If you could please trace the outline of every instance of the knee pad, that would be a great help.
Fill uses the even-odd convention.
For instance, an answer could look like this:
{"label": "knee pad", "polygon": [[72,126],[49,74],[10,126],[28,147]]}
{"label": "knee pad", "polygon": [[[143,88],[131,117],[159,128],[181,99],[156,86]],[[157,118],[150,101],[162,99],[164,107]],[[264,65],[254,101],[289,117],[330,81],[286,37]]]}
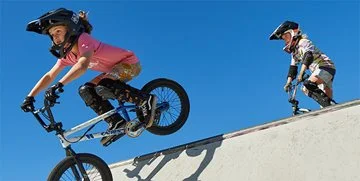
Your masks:
{"label": "knee pad", "polygon": [[102,114],[114,108],[108,100],[102,100],[102,98],[96,93],[95,89],[95,85],[93,84],[86,83],[85,85],[79,87],[79,93],[81,97],[84,101],[86,105],[93,109],[98,115]]}
{"label": "knee pad", "polygon": [[317,91],[315,90],[319,89],[317,84],[308,80],[305,80],[303,84],[306,88],[307,89],[311,91]]}
{"label": "knee pad", "polygon": [[80,86],[78,90],[79,94],[84,101],[87,106],[89,106],[97,102],[98,102],[99,97],[96,93],[95,88],[94,90],[95,85],[91,83],[87,83],[81,86]]}
{"label": "knee pad", "polygon": [[119,80],[114,80],[107,78],[103,78],[105,79],[100,80],[98,84],[106,87],[112,90],[117,99],[126,101],[127,102],[132,102],[138,105],[142,101],[147,99],[148,98],[148,94],[143,92],[142,91],[127,84]]}
{"label": "knee pad", "polygon": [[114,80],[107,78],[103,78],[105,79],[100,80],[98,84],[99,85],[109,88],[115,95],[116,96],[118,97],[132,91],[130,86],[123,82],[119,80]]}

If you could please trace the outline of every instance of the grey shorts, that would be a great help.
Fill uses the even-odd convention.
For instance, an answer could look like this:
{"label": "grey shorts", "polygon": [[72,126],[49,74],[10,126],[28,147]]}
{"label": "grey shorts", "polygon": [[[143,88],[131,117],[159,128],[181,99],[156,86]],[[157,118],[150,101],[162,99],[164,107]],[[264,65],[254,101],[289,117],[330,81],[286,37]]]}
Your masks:
{"label": "grey shorts", "polygon": [[[330,72],[325,70],[321,68],[319,68],[315,70],[312,74],[313,77],[313,75],[319,78],[324,81],[324,85],[329,88],[331,89],[332,87],[332,85],[334,77],[335,72],[330,73]],[[333,68],[332,70],[334,70]]]}

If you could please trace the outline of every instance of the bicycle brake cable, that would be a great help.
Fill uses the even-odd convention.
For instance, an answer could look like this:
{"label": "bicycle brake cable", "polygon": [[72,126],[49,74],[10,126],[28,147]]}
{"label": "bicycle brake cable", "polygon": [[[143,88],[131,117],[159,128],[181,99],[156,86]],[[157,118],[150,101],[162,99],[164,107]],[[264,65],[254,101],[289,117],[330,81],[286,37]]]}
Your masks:
{"label": "bicycle brake cable", "polygon": [[95,125],[99,123],[98,121],[97,123],[96,123],[88,128],[87,132],[86,130],[85,132],[78,140],[74,141],[73,142],[66,139],[64,135],[61,136],[65,139],[63,140],[65,140],[70,143],[75,143],[79,142],[82,138],[84,138],[87,133],[92,129],[96,126]]}

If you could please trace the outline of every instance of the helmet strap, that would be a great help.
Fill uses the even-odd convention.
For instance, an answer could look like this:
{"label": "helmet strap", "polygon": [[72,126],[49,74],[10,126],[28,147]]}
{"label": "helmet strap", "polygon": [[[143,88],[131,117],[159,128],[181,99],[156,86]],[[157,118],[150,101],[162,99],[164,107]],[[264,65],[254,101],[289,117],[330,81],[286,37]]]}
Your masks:
{"label": "helmet strap", "polygon": [[66,55],[69,51],[70,49],[71,51],[72,46],[65,48],[64,46],[68,43],[70,38],[70,34],[68,30],[66,34],[65,33],[65,38],[63,42],[57,45],[56,45],[51,36],[50,35],[52,42],[52,48],[51,46],[50,51],[55,57],[59,58],[62,58],[66,56]]}
{"label": "helmet strap", "polygon": [[291,40],[290,41],[283,49],[285,52],[290,53],[294,52],[295,48],[297,44],[301,38],[301,33],[299,30],[295,35],[295,33],[292,29],[290,30],[289,30],[283,33],[290,33],[291,37]]}

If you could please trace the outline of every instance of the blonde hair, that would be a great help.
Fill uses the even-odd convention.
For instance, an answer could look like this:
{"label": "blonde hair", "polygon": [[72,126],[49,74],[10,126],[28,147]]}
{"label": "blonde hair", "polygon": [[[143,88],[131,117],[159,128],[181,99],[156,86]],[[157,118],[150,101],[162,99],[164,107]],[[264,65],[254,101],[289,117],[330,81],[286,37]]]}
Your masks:
{"label": "blonde hair", "polygon": [[308,35],[306,34],[302,34],[301,37],[303,39],[308,39]]}

